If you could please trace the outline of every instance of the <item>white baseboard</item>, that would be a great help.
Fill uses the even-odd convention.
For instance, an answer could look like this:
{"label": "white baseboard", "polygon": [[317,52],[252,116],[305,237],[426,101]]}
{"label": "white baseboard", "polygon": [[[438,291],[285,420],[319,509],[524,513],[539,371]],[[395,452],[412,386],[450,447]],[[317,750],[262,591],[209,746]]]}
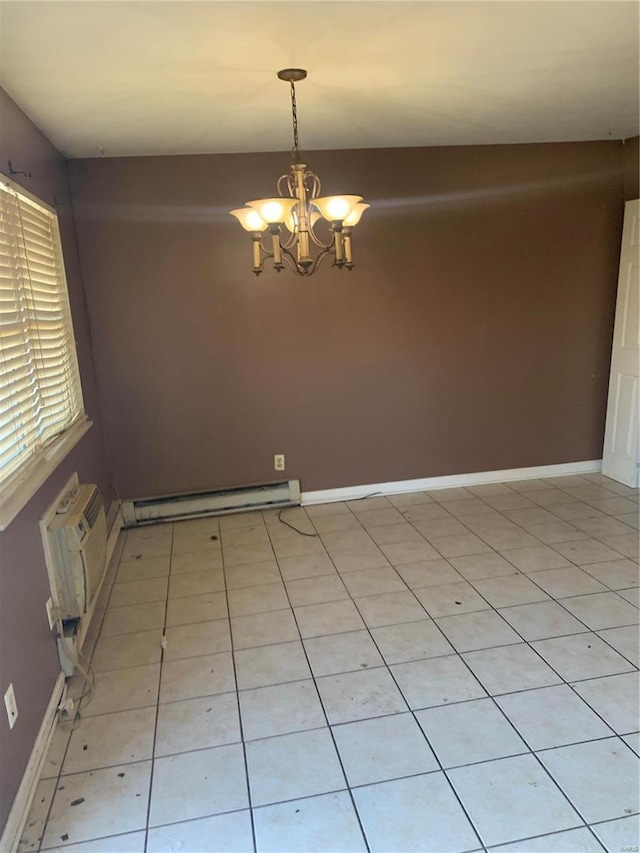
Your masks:
{"label": "white baseboard", "polygon": [[550,477],[601,472],[602,460],[585,461],[533,467],[441,476],[410,480],[354,486],[316,491],[302,492],[300,501],[304,505],[357,499],[374,494],[386,495],[445,488],[460,487]]}
{"label": "white baseboard", "polygon": [[11,808],[0,842],[0,850],[9,853],[15,853],[18,847],[31,806],[55,728],[57,709],[62,698],[65,686],[65,675],[60,671],[55,683],[33,748],[24,774]]}

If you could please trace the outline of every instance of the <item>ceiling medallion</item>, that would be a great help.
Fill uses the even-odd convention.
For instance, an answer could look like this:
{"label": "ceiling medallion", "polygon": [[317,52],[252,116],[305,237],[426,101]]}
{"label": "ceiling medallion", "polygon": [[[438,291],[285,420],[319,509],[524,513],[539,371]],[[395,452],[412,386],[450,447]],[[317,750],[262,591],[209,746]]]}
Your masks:
{"label": "ceiling medallion", "polygon": [[[278,197],[247,201],[245,207],[229,211],[251,235],[253,247],[253,271],[257,277],[263,270],[265,261],[271,259],[274,270],[280,272],[286,266],[303,277],[314,273],[325,258],[332,257],[334,266],[351,270],[353,266],[351,240],[352,231],[369,205],[362,202],[362,196],[346,195],[320,197],[321,180],[300,161],[295,83],[305,79],[308,73],[303,69],[285,69],[278,72],[278,78],[290,83],[294,145],[291,152],[292,160],[288,173],[281,176],[277,182]],[[324,224],[327,232],[326,243],[316,232],[316,226]],[[263,245],[262,237],[267,230],[271,238],[270,245]]]}

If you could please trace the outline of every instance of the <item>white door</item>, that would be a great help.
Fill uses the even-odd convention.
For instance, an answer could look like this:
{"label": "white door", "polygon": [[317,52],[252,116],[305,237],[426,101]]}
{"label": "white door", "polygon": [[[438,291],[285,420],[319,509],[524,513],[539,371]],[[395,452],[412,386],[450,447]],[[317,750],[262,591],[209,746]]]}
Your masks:
{"label": "white door", "polygon": [[639,431],[640,293],[639,262],[640,236],[640,199],[626,202],[620,264],[614,331],[602,472],[607,476],[630,487],[637,487],[640,462]]}

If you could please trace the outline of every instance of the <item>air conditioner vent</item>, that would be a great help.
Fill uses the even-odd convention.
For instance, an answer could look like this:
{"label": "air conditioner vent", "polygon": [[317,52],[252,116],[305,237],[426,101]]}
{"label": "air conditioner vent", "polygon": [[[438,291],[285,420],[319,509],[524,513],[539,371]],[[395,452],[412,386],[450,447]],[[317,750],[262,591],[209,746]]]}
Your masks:
{"label": "air conditioner vent", "polygon": [[100,513],[103,508],[103,504],[101,494],[98,488],[96,488],[93,493],[91,498],[86,507],[84,514],[90,528],[93,528]]}
{"label": "air conditioner vent", "polygon": [[[53,598],[61,610],[63,620],[82,618],[90,612],[102,582],[106,568],[106,522],[101,493],[95,484],[73,485],[69,492],[70,500],[66,494],[56,507],[52,507],[41,522]],[[63,512],[56,512],[61,507],[65,507]]]}

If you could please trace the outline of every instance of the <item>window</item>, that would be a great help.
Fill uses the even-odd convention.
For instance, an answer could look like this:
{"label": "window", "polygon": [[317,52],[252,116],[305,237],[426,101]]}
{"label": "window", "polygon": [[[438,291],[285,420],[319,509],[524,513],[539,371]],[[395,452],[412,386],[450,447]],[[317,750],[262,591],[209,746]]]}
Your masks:
{"label": "window", "polygon": [[[69,444],[70,432],[86,421],[84,411],[60,241],[57,216],[54,211],[0,176],[0,530],[14,516],[73,445],[60,454],[56,452],[61,444]],[[13,512],[3,512],[3,504],[13,496]],[[16,499],[14,493],[21,488],[27,499]],[[30,479],[32,488],[23,488]]]}

